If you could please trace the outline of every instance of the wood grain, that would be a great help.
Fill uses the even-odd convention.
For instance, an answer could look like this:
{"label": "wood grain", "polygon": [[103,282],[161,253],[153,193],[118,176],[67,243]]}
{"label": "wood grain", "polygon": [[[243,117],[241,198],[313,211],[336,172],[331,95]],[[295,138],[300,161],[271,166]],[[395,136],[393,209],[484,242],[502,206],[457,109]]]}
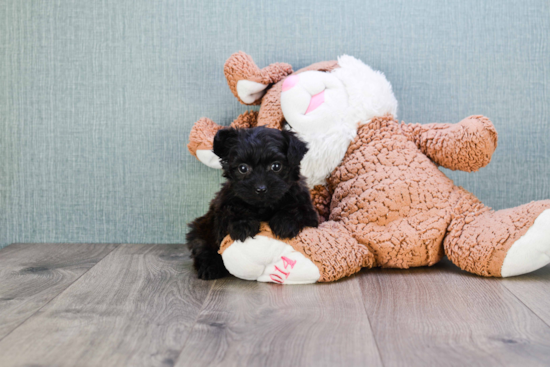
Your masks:
{"label": "wood grain", "polygon": [[467,365],[472,366],[503,365],[548,366],[550,359],[550,328],[506,289],[502,279],[478,277],[461,271],[446,260],[434,267],[406,270],[390,270],[376,269],[363,272],[359,280],[363,293],[363,298],[380,351],[385,366]]}
{"label": "wood grain", "polygon": [[503,280],[477,277],[461,271],[446,261],[431,268],[404,270],[372,269],[336,283],[295,286],[284,286],[244,281],[231,277],[213,282],[197,280],[184,245],[51,245],[13,245],[0,251],[0,320],[5,334],[0,343],[0,366],[230,366],[327,366],[504,365],[547,366],[550,359],[550,334],[548,306],[550,302],[550,266],[528,275]]}
{"label": "wood grain", "polygon": [[377,366],[382,365],[361,298],[361,292],[356,278],[349,278],[337,283],[325,284],[283,286],[271,284],[250,282],[230,278],[216,281],[176,366]]}
{"label": "wood grain", "polygon": [[503,279],[504,286],[508,289],[525,305],[537,315],[548,325],[550,325],[550,266],[546,266],[532,273],[516,277]]}
{"label": "wood grain", "polygon": [[121,245],[60,295],[0,342],[0,366],[48,365],[65,366],[172,366],[179,353],[213,282],[199,281],[192,270],[187,250],[181,245]]}
{"label": "wood grain", "polygon": [[113,250],[117,245],[63,244],[14,244],[0,250],[0,341],[19,325],[59,294]]}

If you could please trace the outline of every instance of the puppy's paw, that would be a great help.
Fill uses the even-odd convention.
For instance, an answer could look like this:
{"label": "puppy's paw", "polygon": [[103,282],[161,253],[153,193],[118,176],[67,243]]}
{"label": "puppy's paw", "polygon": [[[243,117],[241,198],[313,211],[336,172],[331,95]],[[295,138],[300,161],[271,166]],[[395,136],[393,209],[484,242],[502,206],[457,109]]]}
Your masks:
{"label": "puppy's paw", "polygon": [[244,220],[235,222],[229,224],[228,231],[230,236],[233,240],[237,240],[242,242],[249,237],[253,237],[260,232],[260,222],[252,220]]}
{"label": "puppy's paw", "polygon": [[290,238],[297,236],[303,227],[296,219],[289,216],[283,215],[276,215],[269,221],[269,225],[274,235],[278,237],[283,239]]}
{"label": "puppy's paw", "polygon": [[229,274],[225,267],[224,268],[223,262],[215,261],[217,262],[203,262],[197,265],[198,277],[199,279],[208,280],[212,280],[222,278]]}
{"label": "puppy's paw", "polygon": [[304,227],[308,227],[317,228],[319,224],[319,216],[317,212],[313,210],[306,216],[305,217],[303,223]]}

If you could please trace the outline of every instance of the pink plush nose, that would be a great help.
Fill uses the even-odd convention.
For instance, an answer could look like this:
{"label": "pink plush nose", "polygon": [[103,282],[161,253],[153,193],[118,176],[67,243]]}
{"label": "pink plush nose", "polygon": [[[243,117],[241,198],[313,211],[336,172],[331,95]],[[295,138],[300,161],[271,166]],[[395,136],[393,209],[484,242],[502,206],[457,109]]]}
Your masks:
{"label": "pink plush nose", "polygon": [[288,77],[287,77],[283,83],[282,90],[284,92],[294,87],[298,81],[299,77],[298,75],[292,75]]}

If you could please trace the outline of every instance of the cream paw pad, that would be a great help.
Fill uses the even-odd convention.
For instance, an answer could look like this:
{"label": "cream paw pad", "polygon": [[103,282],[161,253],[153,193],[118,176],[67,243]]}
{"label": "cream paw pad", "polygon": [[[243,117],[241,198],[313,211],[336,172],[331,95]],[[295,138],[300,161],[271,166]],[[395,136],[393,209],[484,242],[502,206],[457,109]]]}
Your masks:
{"label": "cream paw pad", "polygon": [[543,267],[550,263],[550,208],[541,213],[534,222],[534,223],[522,237],[514,243],[508,251],[503,263],[501,273],[502,277],[508,277],[528,273]]}

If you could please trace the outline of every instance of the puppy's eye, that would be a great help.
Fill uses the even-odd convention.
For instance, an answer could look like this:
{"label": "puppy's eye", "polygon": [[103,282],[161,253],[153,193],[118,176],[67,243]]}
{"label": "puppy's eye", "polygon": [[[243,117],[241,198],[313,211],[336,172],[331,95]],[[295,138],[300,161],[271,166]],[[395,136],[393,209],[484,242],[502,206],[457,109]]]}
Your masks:
{"label": "puppy's eye", "polygon": [[238,169],[241,174],[245,174],[249,172],[250,170],[249,166],[245,164],[240,164],[238,167]]}
{"label": "puppy's eye", "polygon": [[271,166],[271,170],[275,172],[279,172],[282,168],[282,164],[279,162],[273,162]]}

